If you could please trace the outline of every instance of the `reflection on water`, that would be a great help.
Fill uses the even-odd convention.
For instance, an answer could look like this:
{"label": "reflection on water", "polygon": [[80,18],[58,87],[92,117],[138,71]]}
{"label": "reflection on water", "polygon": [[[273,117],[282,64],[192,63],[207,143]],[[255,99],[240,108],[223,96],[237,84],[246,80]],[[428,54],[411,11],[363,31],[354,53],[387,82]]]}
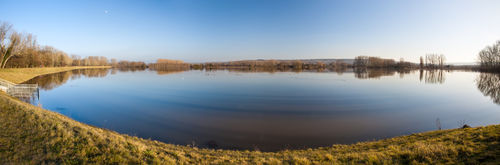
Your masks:
{"label": "reflection on water", "polygon": [[[46,75],[42,75],[25,82],[22,84],[38,84],[39,88],[45,90],[50,90],[58,87],[64,84],[69,80],[73,80],[82,78],[82,76],[90,78],[95,77],[105,77],[109,74],[116,74],[118,71],[123,72],[128,72],[145,71],[145,68],[114,68],[110,69],[81,69],[64,72],[57,73]],[[170,70],[155,70],[160,75],[168,74],[173,73],[179,73],[187,70],[177,70],[174,69]]]}
{"label": "reflection on water", "polygon": [[39,98],[39,89],[37,85],[35,84],[18,84],[8,88],[6,92],[11,96],[15,97],[25,102],[32,103],[36,102]]}
{"label": "reflection on water", "polygon": [[171,70],[161,71],[157,70],[157,74],[160,75],[165,75],[178,73],[185,72],[182,70],[177,70],[179,71]]}
{"label": "reflection on water", "polygon": [[108,75],[109,71],[109,69],[78,69],[80,70],[75,70],[47,75],[45,75],[39,76],[28,81],[23,84],[37,84],[40,89],[46,90],[50,90],[58,87],[63,84],[65,84],[68,80],[73,79],[71,80],[83,78],[82,77],[82,76],[87,77],[104,77]]}
{"label": "reflection on water", "polygon": [[117,68],[112,68],[111,70],[116,73],[116,71],[127,72],[131,72],[142,71],[146,70],[146,68],[140,67],[119,67]]}
{"label": "reflection on water", "polygon": [[485,95],[483,96],[489,96],[496,104],[500,104],[500,74],[485,73],[481,73],[477,79],[477,81],[476,79],[478,89]]}
{"label": "reflection on water", "polygon": [[355,72],[355,74],[356,78],[361,79],[368,79],[379,78],[385,76],[393,76],[397,73],[399,74],[400,78],[404,78],[404,74],[408,74],[412,71],[410,70],[406,70],[388,69],[374,69],[360,68],[356,68],[354,72]]}
{"label": "reflection on water", "polygon": [[186,71],[190,70],[189,69],[188,66],[184,65],[181,66],[183,67],[160,67],[150,68],[150,70],[152,70],[156,71],[158,75],[166,75],[170,74],[179,73]]}
{"label": "reflection on water", "polygon": [[424,76],[425,76],[425,83],[434,84],[442,84],[444,83],[446,78],[445,77],[444,72],[446,72],[447,71],[443,70],[439,69],[441,70],[420,70],[420,81],[422,81]]}
{"label": "reflection on water", "polygon": [[267,73],[290,72],[298,73],[305,72],[335,72],[340,75],[341,75],[345,72],[352,72],[351,68],[342,67],[332,68],[322,68],[312,69],[294,68],[290,68],[286,67],[286,68],[265,67],[264,67],[236,67],[232,68],[207,68],[202,70],[204,71],[211,72],[224,71],[235,72],[250,73],[254,72]]}
{"label": "reflection on water", "polygon": [[[481,74],[473,72],[452,72],[436,70],[354,70],[350,69],[328,70],[290,70],[283,72],[279,70],[251,69],[197,70],[173,69],[139,70],[124,69],[96,69],[78,70],[37,77],[27,83],[37,83],[40,87],[40,102],[43,107],[70,117],[78,121],[132,135],[178,144],[214,148],[243,149],[256,149],[267,151],[325,146],[340,143],[345,144],[438,129],[458,128],[457,121],[466,120],[473,126],[498,123],[500,119],[499,102],[499,90],[500,76],[491,74]],[[33,104],[38,103],[26,99]]]}

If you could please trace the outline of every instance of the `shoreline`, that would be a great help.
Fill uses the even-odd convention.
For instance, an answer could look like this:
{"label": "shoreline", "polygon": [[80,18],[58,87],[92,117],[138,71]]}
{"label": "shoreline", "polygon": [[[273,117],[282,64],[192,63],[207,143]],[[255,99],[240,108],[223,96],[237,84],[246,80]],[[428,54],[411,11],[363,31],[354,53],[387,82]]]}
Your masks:
{"label": "shoreline", "polygon": [[12,68],[0,69],[0,79],[2,79],[10,82],[15,84],[19,84],[27,81],[38,76],[55,73],[73,70],[78,69],[92,69],[107,68],[111,68],[111,66],[73,66],[71,67],[57,67],[35,68]]}

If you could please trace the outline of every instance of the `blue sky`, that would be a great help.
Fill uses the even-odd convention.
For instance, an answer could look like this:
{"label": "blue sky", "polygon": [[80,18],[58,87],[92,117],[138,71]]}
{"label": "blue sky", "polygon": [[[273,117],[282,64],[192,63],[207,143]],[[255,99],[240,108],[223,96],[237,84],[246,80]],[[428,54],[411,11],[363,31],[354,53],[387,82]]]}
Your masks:
{"label": "blue sky", "polygon": [[0,0],[0,21],[10,22],[19,31],[32,33],[36,35],[40,44],[53,46],[68,53],[83,56],[100,55],[119,59],[152,61],[158,58],[180,59],[190,62],[218,61],[252,59],[291,59],[314,58],[353,58],[359,55],[377,56],[397,59],[402,58],[415,62],[426,53],[438,53],[446,55],[449,62],[475,62],[477,53],[482,49],[500,39],[500,1],[496,0],[400,0],[396,1],[352,0],[339,1],[327,0],[173,0],[157,1],[112,1],[108,0],[96,1],[87,0],[55,1]]}

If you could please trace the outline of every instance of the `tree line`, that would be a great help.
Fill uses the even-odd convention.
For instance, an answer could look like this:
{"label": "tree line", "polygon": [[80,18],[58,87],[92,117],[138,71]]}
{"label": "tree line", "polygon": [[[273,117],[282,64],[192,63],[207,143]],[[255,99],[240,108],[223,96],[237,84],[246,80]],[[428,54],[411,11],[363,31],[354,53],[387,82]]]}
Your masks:
{"label": "tree line", "polygon": [[161,71],[165,71],[166,74],[167,72],[168,71],[178,71],[187,70],[191,69],[191,65],[187,63],[184,63],[184,61],[178,60],[163,59],[159,59],[155,62],[157,63],[152,63],[148,65],[149,68],[153,70]]}
{"label": "tree line", "polygon": [[75,55],[69,55],[66,53],[50,46],[42,46],[38,44],[35,36],[30,33],[19,33],[12,28],[12,25],[5,22],[0,22],[0,68],[10,68],[43,67],[81,66],[101,66],[108,65],[108,61],[106,57],[98,56],[91,56],[83,58]]}
{"label": "tree line", "polygon": [[354,58],[353,66],[356,68],[385,68],[402,69],[406,69],[415,68],[416,66],[414,63],[408,62],[401,58],[400,61],[396,62],[396,60],[392,59],[386,59],[378,57],[364,56],[358,56]]}
{"label": "tree line", "polygon": [[142,69],[146,69],[147,67],[146,63],[141,61],[129,61],[125,60],[117,61],[116,59],[112,59],[110,63],[111,66],[115,68],[133,68]]}
{"label": "tree line", "polygon": [[484,71],[489,71],[500,72],[500,40],[490,46],[485,47],[484,49],[480,51],[478,55],[478,59],[480,64],[480,69]]}
{"label": "tree line", "polygon": [[50,46],[42,46],[38,44],[35,36],[30,33],[19,33],[12,28],[12,25],[5,22],[0,22],[0,68],[22,68],[45,67],[83,66],[111,66],[119,68],[140,68],[144,69],[147,68],[146,63],[138,61],[129,61],[123,60],[119,61],[115,59],[109,59],[103,56],[93,56],[83,57],[76,55],[69,55],[62,51]]}
{"label": "tree line", "polygon": [[341,60],[336,60],[335,62],[325,63],[320,61],[316,62],[304,62],[301,60],[244,60],[240,61],[220,62],[213,62],[198,64],[191,64],[191,69],[245,69],[254,70],[258,69],[281,70],[300,70],[304,69],[306,70],[315,69],[319,69],[344,68],[351,67],[352,65]]}
{"label": "tree line", "polygon": [[426,68],[430,69],[441,68],[441,69],[449,66],[445,66],[446,57],[442,54],[428,54],[425,56],[425,60],[421,55],[420,60],[420,68]]}

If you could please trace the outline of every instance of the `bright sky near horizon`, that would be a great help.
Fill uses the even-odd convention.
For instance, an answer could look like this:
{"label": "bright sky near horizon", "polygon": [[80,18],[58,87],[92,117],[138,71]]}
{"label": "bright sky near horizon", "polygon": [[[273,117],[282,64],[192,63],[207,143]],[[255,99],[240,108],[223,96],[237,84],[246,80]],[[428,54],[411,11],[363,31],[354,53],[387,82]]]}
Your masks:
{"label": "bright sky near horizon", "polygon": [[55,1],[0,0],[0,20],[13,24],[16,30],[35,34],[40,44],[52,46],[68,53],[83,56],[99,55],[118,59],[151,61],[158,58],[178,59],[193,62],[220,61],[250,59],[300,59],[323,58],[353,58],[359,55],[375,56],[398,59],[403,58],[417,63],[419,57],[429,53],[437,53],[446,55],[449,63],[474,62],[480,50],[500,39],[500,0],[386,0],[382,1],[362,0],[186,0],[142,1],[87,0]]}

